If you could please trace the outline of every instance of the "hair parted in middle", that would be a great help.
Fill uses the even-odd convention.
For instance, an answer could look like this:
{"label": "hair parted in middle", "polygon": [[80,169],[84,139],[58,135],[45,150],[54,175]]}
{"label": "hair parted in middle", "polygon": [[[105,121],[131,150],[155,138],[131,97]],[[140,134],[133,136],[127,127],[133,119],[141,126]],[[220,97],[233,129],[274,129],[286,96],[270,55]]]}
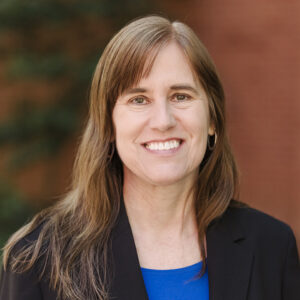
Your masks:
{"label": "hair parted in middle", "polygon": [[[89,118],[78,151],[74,167],[72,188],[68,195],[51,208],[37,215],[34,220],[15,234],[6,246],[4,258],[6,262],[12,248],[20,239],[43,223],[41,237],[48,242],[47,255],[51,268],[51,283],[54,288],[58,289],[62,297],[74,299],[108,299],[107,286],[109,279],[107,267],[107,254],[110,235],[117,218],[122,197],[123,177],[122,163],[114,146],[115,138],[112,114],[117,98],[127,89],[137,84],[140,79],[148,75],[159,51],[169,43],[174,42],[183,50],[197,79],[203,87],[208,97],[210,120],[218,137],[213,150],[207,149],[205,157],[199,168],[198,176],[193,188],[193,195],[198,227],[200,248],[202,257],[206,257],[205,234],[211,221],[221,216],[230,204],[233,197],[237,195],[238,185],[238,173],[226,134],[224,92],[213,62],[204,46],[193,31],[186,25],[180,22],[171,22],[162,16],[148,16],[134,20],[120,30],[107,45],[97,65],[91,85]],[[28,264],[28,257],[21,254],[15,259],[13,267],[20,270],[20,266],[25,269],[33,265],[42,249],[40,237],[26,252],[34,254]],[[98,276],[90,268],[95,265],[102,266],[102,276]],[[204,259],[200,276],[204,273],[206,266]],[[27,260],[27,266],[19,263]]]}

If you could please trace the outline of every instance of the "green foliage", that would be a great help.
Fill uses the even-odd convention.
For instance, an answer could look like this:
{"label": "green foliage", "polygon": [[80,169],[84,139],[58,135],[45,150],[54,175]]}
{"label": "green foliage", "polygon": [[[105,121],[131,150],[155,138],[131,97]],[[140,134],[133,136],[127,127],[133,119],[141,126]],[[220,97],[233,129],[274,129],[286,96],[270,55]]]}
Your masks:
{"label": "green foliage", "polygon": [[20,193],[12,186],[7,182],[0,178],[0,229],[0,247],[2,248],[12,232],[16,231],[19,227],[25,224],[33,214],[34,210],[30,206],[25,204],[26,203]]}
{"label": "green foliage", "polygon": [[10,170],[23,167],[34,161],[57,154],[61,147],[77,128],[79,122],[77,113],[71,103],[62,103],[65,105],[59,105],[42,108],[35,107],[31,102],[25,102],[17,108],[16,113],[9,121],[0,126],[0,145],[12,145],[16,146],[16,149],[12,155],[11,159],[8,163],[8,169]]}
{"label": "green foliage", "polygon": [[103,17],[118,18],[123,20],[127,20],[142,14],[148,13],[152,6],[151,1],[139,0],[75,0],[71,1],[53,0],[1,0],[0,5],[0,28],[18,28],[31,27],[36,24],[65,22],[71,19],[80,18],[84,16],[90,16]]}
{"label": "green foliage", "polygon": [[52,79],[66,74],[66,72],[70,67],[70,63],[67,58],[57,54],[37,57],[32,54],[21,54],[19,55],[15,55],[8,64],[7,72],[7,76],[13,79],[33,78],[46,79]]}
{"label": "green foliage", "polygon": [[71,138],[78,135],[79,130],[83,125],[83,117],[86,113],[87,107],[88,90],[94,69],[109,36],[131,19],[148,13],[153,12],[152,1],[147,0],[0,0],[0,42],[1,52],[0,63],[5,71],[5,79],[11,87],[13,84],[33,82],[37,89],[45,89],[48,83],[59,87],[59,94],[50,99],[45,93],[46,105],[37,105],[40,101],[29,93],[19,93],[16,103],[15,112],[0,123],[0,148],[11,149],[10,157],[0,175],[5,177],[6,183],[0,180],[0,246],[7,239],[8,235],[18,228],[32,214],[32,210],[25,204],[26,200],[21,191],[17,192],[12,182],[15,172],[35,162],[54,157]]}
{"label": "green foliage", "polygon": [[[110,17],[112,21],[107,23],[112,27],[120,27],[119,23],[123,23],[134,17],[146,13],[149,8],[149,1],[125,0],[104,1],[94,0],[83,1],[41,0],[2,0],[0,4],[0,27],[4,36],[7,32],[17,40],[21,41],[18,48],[9,48],[4,52],[6,73],[6,77],[9,82],[35,80],[37,87],[40,81],[58,82],[68,79],[72,83],[61,90],[61,98],[51,100],[45,108],[32,104],[38,101],[29,98],[25,95],[18,100],[20,104],[16,109],[15,115],[6,121],[0,123],[0,146],[11,145],[15,149],[8,167],[18,168],[37,160],[56,155],[63,145],[72,135],[77,134],[82,122],[82,112],[87,105],[87,92],[93,71],[103,48],[103,39],[96,34],[94,29],[86,38],[86,44],[90,45],[89,40],[98,39],[100,43],[94,43],[87,51],[84,42],[78,46],[76,35],[80,29],[80,21],[98,17],[99,33],[103,32],[103,17]],[[53,28],[54,23],[59,23],[57,35],[62,30],[67,38],[73,37],[73,46],[76,50],[78,59],[72,57],[72,47],[63,41],[58,45],[54,34],[49,36],[44,47],[45,39]],[[63,26],[72,19],[73,26]],[[42,31],[37,33],[38,27]],[[109,31],[116,28],[107,29]],[[78,28],[77,32],[74,28]]]}

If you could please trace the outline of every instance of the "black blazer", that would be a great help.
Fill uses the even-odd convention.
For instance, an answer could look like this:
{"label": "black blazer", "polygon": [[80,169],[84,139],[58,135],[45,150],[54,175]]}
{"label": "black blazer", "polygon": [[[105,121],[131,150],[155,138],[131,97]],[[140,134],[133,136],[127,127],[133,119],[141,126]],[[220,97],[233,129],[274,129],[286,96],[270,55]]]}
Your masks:
{"label": "black blazer", "polygon": [[[209,226],[207,233],[207,260],[209,284],[209,300],[300,300],[300,272],[299,259],[295,239],[292,231],[289,226],[259,211],[249,208],[228,208],[224,215]],[[110,292],[113,300],[148,300],[147,295],[130,226],[123,202],[122,204],[118,221],[112,235],[112,242],[111,265],[115,271]],[[0,300],[54,300],[58,299],[55,291],[50,290],[47,280],[39,281],[34,267],[30,272],[15,274],[10,271],[2,272],[0,287]],[[30,239],[36,239],[39,233],[39,228],[22,241],[21,246],[26,244]]]}

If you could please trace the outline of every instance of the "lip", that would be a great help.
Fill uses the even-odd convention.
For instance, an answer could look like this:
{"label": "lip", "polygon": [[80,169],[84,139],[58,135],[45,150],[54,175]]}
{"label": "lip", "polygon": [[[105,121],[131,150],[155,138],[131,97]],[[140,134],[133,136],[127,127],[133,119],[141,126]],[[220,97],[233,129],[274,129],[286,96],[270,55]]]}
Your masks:
{"label": "lip", "polygon": [[147,144],[152,143],[157,143],[162,142],[162,143],[172,140],[176,140],[180,142],[180,144],[182,144],[184,140],[180,138],[175,137],[171,137],[171,138],[164,139],[160,139],[150,140],[141,144],[144,146]]}
{"label": "lip", "polygon": [[[163,156],[168,156],[175,153],[179,151],[184,143],[184,140],[179,138],[166,138],[168,139],[163,139],[147,141],[147,142],[141,144],[146,151],[153,154],[157,154]],[[180,143],[178,148],[175,148],[167,150],[152,150],[146,147],[146,144],[151,143],[156,143],[169,141],[171,140],[176,140]]]}

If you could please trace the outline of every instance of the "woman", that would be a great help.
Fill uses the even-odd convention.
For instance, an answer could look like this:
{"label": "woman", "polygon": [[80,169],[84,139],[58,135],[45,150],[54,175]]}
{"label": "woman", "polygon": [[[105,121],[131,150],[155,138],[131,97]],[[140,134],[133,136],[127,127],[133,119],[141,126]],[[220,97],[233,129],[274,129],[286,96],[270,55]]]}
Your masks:
{"label": "woman", "polygon": [[160,299],[267,300],[295,300],[300,298],[300,277],[299,262],[294,235],[289,227],[271,217],[232,200],[237,194],[238,178],[235,162],[229,146],[226,134],[223,90],[212,61],[205,48],[192,30],[182,23],[155,16],[150,16],[133,21],[116,34],[107,46],[98,63],[91,86],[89,118],[76,159],[72,189],[62,201],[37,215],[31,222],[13,235],[5,247],[0,300],[32,299],[77,299],[156,300]]}

